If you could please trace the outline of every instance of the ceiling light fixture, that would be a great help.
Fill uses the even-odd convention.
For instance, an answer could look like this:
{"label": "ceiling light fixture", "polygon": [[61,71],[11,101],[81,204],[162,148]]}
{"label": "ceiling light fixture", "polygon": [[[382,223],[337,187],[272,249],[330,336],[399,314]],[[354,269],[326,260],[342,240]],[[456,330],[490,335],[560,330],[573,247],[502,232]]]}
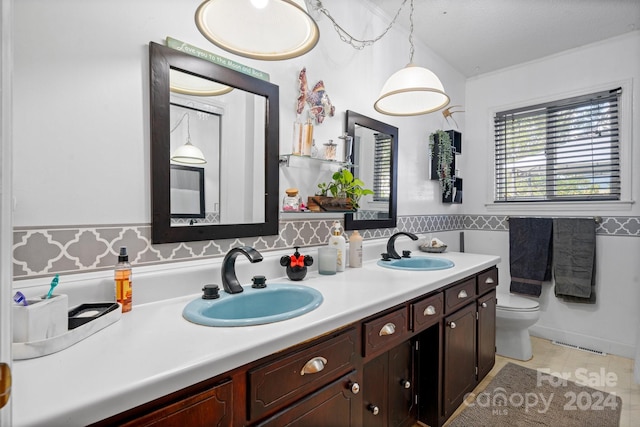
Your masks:
{"label": "ceiling light fixture", "polygon": [[437,111],[447,106],[450,101],[439,78],[430,70],[416,66],[413,62],[414,51],[413,36],[413,17],[414,9],[413,0],[411,0],[410,21],[410,33],[409,37],[410,47],[410,60],[408,65],[388,78],[383,87],[379,97],[374,104],[375,110],[383,114],[395,116],[411,116],[425,114]]}
{"label": "ceiling light fixture", "polygon": [[206,79],[179,71],[175,69],[170,69],[170,91],[176,93],[198,96],[218,96],[228,93],[233,90],[233,87],[225,85]]}
{"label": "ceiling light fixture", "polygon": [[263,60],[281,60],[293,58],[304,54],[314,48],[319,39],[319,28],[307,11],[304,0],[226,0],[205,0],[198,8],[195,15],[196,27],[210,42],[227,51],[248,58]]}
{"label": "ceiling light fixture", "polygon": [[190,133],[190,124],[188,111],[187,113],[186,111],[178,122],[170,132],[171,133],[176,130],[179,125],[180,125],[186,116],[187,120],[187,142],[174,151],[171,157],[171,161],[186,164],[203,164],[207,163],[201,150],[195,146],[191,144]]}

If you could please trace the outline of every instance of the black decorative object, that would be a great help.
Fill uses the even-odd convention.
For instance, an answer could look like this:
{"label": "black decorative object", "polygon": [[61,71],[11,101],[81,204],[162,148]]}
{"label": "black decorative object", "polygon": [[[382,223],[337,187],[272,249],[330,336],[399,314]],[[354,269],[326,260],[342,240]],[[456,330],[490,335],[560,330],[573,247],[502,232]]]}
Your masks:
{"label": "black decorative object", "polygon": [[[442,131],[438,130],[430,135],[431,165],[431,169],[430,180],[440,180],[440,187],[442,191],[442,203],[462,203],[462,179],[456,176],[456,155],[462,153],[462,136],[460,132],[453,130]],[[441,146],[442,140],[451,148]],[[448,167],[442,165],[447,163]]]}
{"label": "black decorative object", "polygon": [[313,258],[310,256],[301,255],[299,252],[299,247],[295,247],[295,253],[291,256],[282,256],[279,263],[283,266],[286,266],[286,273],[289,279],[293,281],[298,281],[303,280],[307,273],[307,267],[313,265]]}

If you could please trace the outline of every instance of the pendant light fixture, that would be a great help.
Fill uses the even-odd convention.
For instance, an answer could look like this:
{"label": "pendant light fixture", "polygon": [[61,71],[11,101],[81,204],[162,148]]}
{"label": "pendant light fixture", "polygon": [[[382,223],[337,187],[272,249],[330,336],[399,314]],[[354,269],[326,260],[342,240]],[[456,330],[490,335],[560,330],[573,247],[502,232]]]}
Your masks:
{"label": "pendant light fixture", "polygon": [[441,82],[433,72],[425,68],[416,66],[413,62],[414,51],[413,36],[413,19],[414,7],[413,0],[410,0],[410,60],[407,66],[390,76],[384,85],[378,98],[374,104],[375,110],[383,114],[395,116],[411,116],[425,114],[437,111],[447,106],[450,101]]}
{"label": "pendant light fixture", "polygon": [[170,91],[176,93],[198,96],[219,96],[228,93],[233,90],[233,87],[225,85],[206,79],[179,71],[175,69],[170,69]]}
{"label": "pendant light fixture", "polygon": [[206,160],[201,150],[195,146],[191,144],[190,133],[190,124],[188,112],[185,112],[174,128],[170,131],[172,132],[181,124],[185,117],[187,118],[187,142],[174,151],[171,157],[171,161],[186,164],[205,164]]}
{"label": "pendant light fixture", "polygon": [[304,54],[314,48],[319,39],[319,28],[307,11],[304,0],[205,0],[198,8],[195,15],[196,27],[210,42],[227,51],[248,58],[263,60],[281,60],[293,58]]}

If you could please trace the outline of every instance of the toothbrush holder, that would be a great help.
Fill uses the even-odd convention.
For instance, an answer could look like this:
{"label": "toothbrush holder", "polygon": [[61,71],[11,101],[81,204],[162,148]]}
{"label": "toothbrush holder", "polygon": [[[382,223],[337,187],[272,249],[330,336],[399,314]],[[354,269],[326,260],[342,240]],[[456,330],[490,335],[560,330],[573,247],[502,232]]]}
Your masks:
{"label": "toothbrush holder", "polygon": [[53,295],[48,299],[42,298],[27,299],[28,305],[13,305],[13,342],[30,342],[39,341],[55,337],[68,332],[68,296],[64,294]]}

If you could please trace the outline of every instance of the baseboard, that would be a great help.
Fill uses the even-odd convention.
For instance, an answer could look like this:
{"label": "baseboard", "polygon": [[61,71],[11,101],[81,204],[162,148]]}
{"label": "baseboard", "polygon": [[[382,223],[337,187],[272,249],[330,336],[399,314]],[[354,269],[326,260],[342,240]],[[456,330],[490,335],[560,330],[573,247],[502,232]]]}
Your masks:
{"label": "baseboard", "polygon": [[601,351],[606,353],[633,359],[635,358],[635,347],[625,344],[608,340],[601,338],[542,326],[535,325],[529,329],[531,335],[545,339],[558,341]]}

